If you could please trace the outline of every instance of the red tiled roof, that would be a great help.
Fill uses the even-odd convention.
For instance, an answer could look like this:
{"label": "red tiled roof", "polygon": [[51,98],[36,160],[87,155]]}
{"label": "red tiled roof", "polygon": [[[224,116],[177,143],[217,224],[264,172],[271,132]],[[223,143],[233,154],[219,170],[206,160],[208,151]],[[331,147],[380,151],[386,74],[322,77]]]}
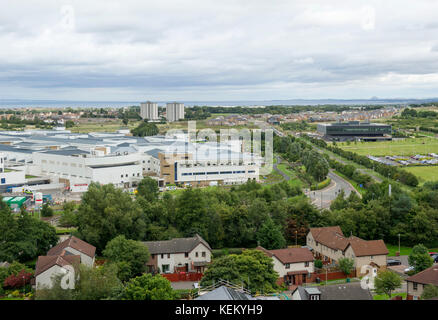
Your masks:
{"label": "red tiled roof", "polygon": [[260,246],[255,249],[263,251],[267,255],[271,257],[274,256],[283,264],[289,263],[310,262],[314,260],[313,255],[309,249],[305,248],[291,248],[272,250],[268,250]]}
{"label": "red tiled roof", "polygon": [[49,256],[56,255],[60,255],[66,248],[70,247],[90,257],[94,257],[95,255],[96,247],[95,247],[80,239],[74,236],[72,236],[49,250],[47,254]]}
{"label": "red tiled roof", "polygon": [[69,255],[65,256],[57,255],[52,255],[50,256],[39,256],[36,265],[35,277],[40,274],[44,272],[52,267],[56,265],[63,267],[67,265],[77,266],[80,262],[80,256],[78,255]]}
{"label": "red tiled roof", "polygon": [[349,241],[345,237],[342,232],[341,228],[338,226],[331,226],[333,227],[310,228],[310,232],[312,235],[315,241],[320,243],[330,248],[343,251],[348,247]]}
{"label": "red tiled roof", "polygon": [[345,251],[350,244],[354,252],[355,256],[387,255],[389,252],[383,240],[364,240],[355,236],[345,237],[342,232],[339,226],[332,226],[334,227],[311,228],[310,231],[314,239],[318,242],[330,248],[338,250]]}
{"label": "red tiled roof", "polygon": [[355,256],[359,256],[358,257],[362,256],[383,255],[387,255],[389,252],[383,240],[370,240],[368,241],[357,238],[360,239],[355,241],[350,240],[350,244],[354,252]]}
{"label": "red tiled roof", "polygon": [[435,265],[431,267],[414,275],[407,278],[406,281],[414,282],[418,283],[427,284],[431,284],[437,286],[438,286],[438,265]]}

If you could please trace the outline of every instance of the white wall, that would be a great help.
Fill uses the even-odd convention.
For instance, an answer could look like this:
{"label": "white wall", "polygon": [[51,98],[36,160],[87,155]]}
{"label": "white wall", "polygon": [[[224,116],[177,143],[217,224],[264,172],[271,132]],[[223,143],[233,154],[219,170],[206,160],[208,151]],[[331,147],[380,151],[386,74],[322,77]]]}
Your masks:
{"label": "white wall", "polygon": [[94,265],[94,263],[95,257],[91,257],[71,247],[66,247],[65,250],[75,255],[80,255],[81,259],[81,264],[83,264],[89,267],[93,267]]}
{"label": "white wall", "polygon": [[16,184],[25,183],[25,172],[23,171],[12,171],[10,172],[6,172],[0,173],[0,184],[3,185]]}
{"label": "white wall", "polygon": [[306,267],[304,262],[295,263],[291,263],[289,269],[286,269],[284,264],[280,261],[274,256],[273,255],[274,269],[279,275],[279,277],[283,277],[288,273],[286,272],[306,270],[311,273],[315,272],[314,271],[314,263],[309,261],[309,265],[310,266]]}
{"label": "white wall", "polygon": [[[36,290],[48,288],[48,289],[52,288],[53,284],[52,285],[53,278],[57,275],[61,274],[65,274],[65,272],[63,272],[68,270],[57,265],[55,265],[37,276],[36,279]],[[75,285],[74,281],[69,281],[68,287],[71,289],[74,289]]]}
{"label": "white wall", "polygon": [[[211,252],[204,244],[200,243],[190,252],[189,251],[188,257],[185,257],[185,253],[176,253],[170,254],[170,259],[167,253],[163,254],[163,258],[162,259],[161,254],[157,254],[157,265],[160,269],[160,272],[163,272],[162,265],[169,265],[169,270],[172,274],[174,272],[174,268],[179,266],[184,267],[187,262],[189,270],[189,272],[196,270],[192,268],[192,262],[199,262],[204,261],[211,262]],[[202,252],[205,252],[206,257],[202,257]],[[196,257],[196,253],[198,253],[198,257]]]}

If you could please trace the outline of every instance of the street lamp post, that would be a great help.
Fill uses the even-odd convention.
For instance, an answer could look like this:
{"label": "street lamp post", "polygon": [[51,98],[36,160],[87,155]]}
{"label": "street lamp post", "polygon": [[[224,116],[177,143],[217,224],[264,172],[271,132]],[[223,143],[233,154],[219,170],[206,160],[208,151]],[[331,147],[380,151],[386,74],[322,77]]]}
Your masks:
{"label": "street lamp post", "polygon": [[297,245],[297,230],[295,230],[296,240],[296,247]]}

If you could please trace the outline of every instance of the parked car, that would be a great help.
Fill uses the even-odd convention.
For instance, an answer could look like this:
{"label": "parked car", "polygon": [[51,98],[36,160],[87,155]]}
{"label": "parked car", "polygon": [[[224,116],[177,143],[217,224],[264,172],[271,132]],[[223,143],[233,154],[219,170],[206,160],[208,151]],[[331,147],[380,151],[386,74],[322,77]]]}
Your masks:
{"label": "parked car", "polygon": [[414,267],[412,266],[409,267],[404,270],[404,273],[408,273],[409,271],[413,271],[414,269]]}
{"label": "parked car", "polygon": [[387,262],[387,266],[401,265],[401,261],[396,259],[388,259]]}
{"label": "parked car", "polygon": [[432,258],[434,262],[434,263],[438,263],[438,254],[434,254],[430,256],[432,257]]}

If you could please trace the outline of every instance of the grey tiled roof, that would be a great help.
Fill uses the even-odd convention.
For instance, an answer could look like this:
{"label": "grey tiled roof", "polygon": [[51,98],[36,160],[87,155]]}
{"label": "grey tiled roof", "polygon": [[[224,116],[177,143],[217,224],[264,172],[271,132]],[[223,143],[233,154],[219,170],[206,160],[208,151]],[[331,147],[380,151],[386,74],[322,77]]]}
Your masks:
{"label": "grey tiled roof", "polygon": [[249,295],[225,286],[219,286],[221,287],[215,289],[196,298],[193,300],[256,300]]}
{"label": "grey tiled roof", "polygon": [[178,253],[189,252],[193,250],[199,243],[203,243],[210,251],[211,249],[209,245],[203,238],[198,235],[190,238],[176,238],[171,240],[159,241],[153,241],[143,242],[148,248],[150,253],[153,254]]}

